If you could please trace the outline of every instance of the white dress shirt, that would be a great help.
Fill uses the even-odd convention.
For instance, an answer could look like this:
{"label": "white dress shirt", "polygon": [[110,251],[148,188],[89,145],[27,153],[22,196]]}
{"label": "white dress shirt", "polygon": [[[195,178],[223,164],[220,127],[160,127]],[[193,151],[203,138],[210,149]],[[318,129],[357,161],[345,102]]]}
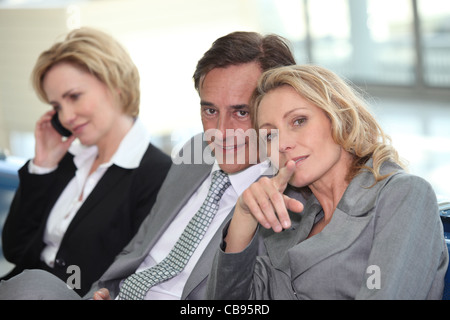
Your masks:
{"label": "white dress shirt", "polygon": [[[203,252],[218,229],[235,205],[238,198],[242,192],[246,189],[269,168],[269,162],[263,162],[238,173],[228,175],[232,185],[226,190],[221,199],[219,205],[219,209],[200,243],[182,272],[173,278],[159,284],[151,288],[146,294],[145,299],[158,300],[179,300],[188,278]],[[205,180],[172,222],[149,253],[147,257],[141,264],[137,270],[138,273],[162,261],[168,254],[180,236],[191,219],[199,209],[205,199],[208,192],[212,177],[212,172],[220,169],[216,161],[209,176]]]}
{"label": "white dress shirt", "polygon": [[[96,171],[89,175],[90,169],[98,154],[98,150],[96,146],[91,146],[87,147],[75,142],[69,147],[69,152],[74,155],[73,161],[77,169],[73,178],[67,185],[53,207],[48,217],[43,239],[46,245],[41,254],[41,260],[51,267],[53,267],[55,258],[66,230],[74,217],[89,195],[103,176],[107,169],[114,164],[125,169],[133,169],[138,167],[142,158],[148,147],[150,140],[150,135],[144,124],[137,118],[133,126],[122,140],[117,150],[109,162],[101,164]],[[31,160],[29,163],[29,172],[33,174],[42,174],[49,173],[57,168],[44,168],[37,166]]]}

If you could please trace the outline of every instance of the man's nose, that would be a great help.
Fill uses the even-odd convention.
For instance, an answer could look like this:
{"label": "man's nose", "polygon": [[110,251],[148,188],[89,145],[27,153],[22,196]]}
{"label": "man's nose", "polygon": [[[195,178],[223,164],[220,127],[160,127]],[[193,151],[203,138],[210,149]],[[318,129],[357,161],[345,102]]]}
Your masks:
{"label": "man's nose", "polygon": [[223,137],[226,137],[227,135],[227,128],[229,132],[229,130],[233,129],[230,121],[229,116],[225,115],[220,115],[217,121],[216,129],[220,131]]}

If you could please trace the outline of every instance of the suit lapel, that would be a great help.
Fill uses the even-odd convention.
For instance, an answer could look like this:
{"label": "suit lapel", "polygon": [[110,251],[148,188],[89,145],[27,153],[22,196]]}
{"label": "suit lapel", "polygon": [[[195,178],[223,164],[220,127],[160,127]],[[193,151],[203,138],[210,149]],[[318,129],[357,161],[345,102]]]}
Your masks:
{"label": "suit lapel", "polygon": [[330,222],[319,234],[307,239],[316,217],[322,210],[320,205],[315,197],[311,196],[307,202],[301,220],[297,222],[299,228],[294,232],[285,232],[268,238],[265,242],[267,251],[275,267],[286,272],[290,272],[293,279],[324,259],[347,248],[359,238],[361,234],[369,224],[373,217],[367,214],[374,205],[377,193],[384,183],[379,183],[369,189],[364,188],[373,184],[373,175],[369,172],[364,171],[357,176],[353,180],[349,185],[337,207]]}
{"label": "suit lapel", "polygon": [[141,258],[145,258],[156,242],[185,205],[193,194],[207,177],[211,170],[212,165],[180,165],[176,170],[182,172],[182,175],[178,174],[166,178],[164,184],[159,193],[157,201],[146,223],[148,228],[147,235],[145,243],[142,247]]}
{"label": "suit lapel", "polygon": [[307,238],[314,224],[315,219],[321,210],[320,205],[316,202],[314,197],[312,197],[306,202],[304,212],[300,213],[289,212],[291,220],[291,228],[285,230],[280,233],[274,233],[270,236],[266,237],[264,241],[267,253],[273,263],[274,267],[282,271],[288,272],[289,264],[287,253],[286,255],[288,249],[293,247]]}
{"label": "suit lapel", "polygon": [[350,216],[341,210],[337,209],[334,213],[330,223],[318,234],[289,249],[288,254],[291,267],[292,279],[294,279],[301,274],[316,264],[333,255],[346,249],[357,240],[369,224],[372,218],[372,215],[361,217]]}
{"label": "suit lapel", "polygon": [[50,196],[52,197],[49,202],[47,210],[47,214],[49,214],[51,210],[60,196],[64,189],[69,183],[74,176],[76,171],[76,167],[73,161],[73,156],[68,152],[60,163],[59,167],[56,172],[56,179]]}
{"label": "suit lapel", "polygon": [[117,187],[118,183],[128,174],[129,174],[129,170],[121,168],[113,164],[105,173],[91,193],[81,207],[73,219],[68,228],[64,237],[67,237],[77,226],[81,222],[85,216],[89,214],[98,203],[101,202],[110,191],[113,188]]}
{"label": "suit lapel", "polygon": [[100,280],[102,285],[109,287],[110,291],[115,291],[116,286],[110,284],[122,280],[135,272],[148,255],[151,249],[185,204],[211,171],[211,165],[198,165],[180,164],[178,165],[173,165],[160,189],[155,203],[151,211],[147,217],[142,223],[138,232],[121,254],[105,273]]}

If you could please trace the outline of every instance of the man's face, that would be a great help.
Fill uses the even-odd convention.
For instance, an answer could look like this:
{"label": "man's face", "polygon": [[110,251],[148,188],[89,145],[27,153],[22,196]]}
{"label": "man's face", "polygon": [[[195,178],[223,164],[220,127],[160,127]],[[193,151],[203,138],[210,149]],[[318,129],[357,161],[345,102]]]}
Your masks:
{"label": "man's face", "polygon": [[249,63],[223,68],[216,68],[210,71],[205,77],[199,91],[201,102],[201,117],[203,126],[210,148],[212,149],[221,169],[225,172],[230,173],[235,173],[245,169],[256,162],[253,161],[256,151],[256,140],[249,138],[247,130],[252,128],[249,109],[249,104],[251,96],[257,84],[258,79],[262,73],[261,69],[256,62]]}

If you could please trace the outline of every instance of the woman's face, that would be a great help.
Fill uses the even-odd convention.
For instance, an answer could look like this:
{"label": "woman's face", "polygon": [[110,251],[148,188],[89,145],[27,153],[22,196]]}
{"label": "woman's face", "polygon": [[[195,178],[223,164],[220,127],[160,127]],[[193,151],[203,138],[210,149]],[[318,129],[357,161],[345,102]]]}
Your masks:
{"label": "woman's face", "polygon": [[[290,86],[283,86],[273,90],[266,94],[260,103],[257,115],[259,129],[267,129],[269,134],[267,137],[268,143],[275,143],[278,137],[278,154],[271,155],[271,160],[283,168],[289,160],[294,160],[296,164],[296,169],[289,182],[293,186],[298,187],[309,186],[328,177],[332,178],[342,159],[342,148],[334,142],[331,132],[331,122],[323,110],[309,102],[300,95]],[[270,129],[277,129],[279,133],[270,135]]]}
{"label": "woman's face", "polygon": [[78,67],[72,64],[63,62],[55,65],[46,73],[43,82],[43,88],[51,105],[58,113],[61,124],[71,131],[80,141],[83,145],[96,145],[103,140],[106,139],[113,129],[118,117],[124,115],[118,103],[106,85],[93,75]]}

